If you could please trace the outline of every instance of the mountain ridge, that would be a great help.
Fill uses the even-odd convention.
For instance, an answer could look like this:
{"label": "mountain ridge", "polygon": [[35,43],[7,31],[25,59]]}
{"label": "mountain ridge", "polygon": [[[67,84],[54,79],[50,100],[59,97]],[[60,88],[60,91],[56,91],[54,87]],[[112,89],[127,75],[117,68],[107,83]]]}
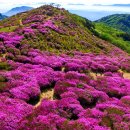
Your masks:
{"label": "mountain ridge", "polygon": [[130,14],[113,14],[115,15],[110,15],[102,18],[96,21],[97,22],[105,23],[106,24],[110,26],[123,31],[127,33],[130,33],[130,21],[129,23],[130,19]]}
{"label": "mountain ridge", "polygon": [[15,7],[5,13],[4,14],[8,16],[16,15],[16,14],[20,13],[31,10],[32,8],[33,10],[33,7],[25,6],[21,6],[19,7]]}
{"label": "mountain ridge", "polygon": [[3,19],[7,18],[7,16],[0,13],[0,20],[4,20]]}
{"label": "mountain ridge", "polygon": [[93,4],[93,6],[112,6],[125,7],[129,7],[130,5],[130,4],[103,4],[105,5],[101,4]]}

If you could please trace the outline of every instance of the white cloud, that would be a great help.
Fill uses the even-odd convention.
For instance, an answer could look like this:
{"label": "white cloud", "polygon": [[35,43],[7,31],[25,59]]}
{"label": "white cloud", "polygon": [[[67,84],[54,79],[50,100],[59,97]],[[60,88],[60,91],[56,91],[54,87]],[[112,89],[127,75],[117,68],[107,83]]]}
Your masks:
{"label": "white cloud", "polygon": [[[33,3],[43,2],[47,2],[56,3],[54,2],[59,3],[70,3],[70,1],[70,0],[20,0],[22,1],[14,0],[7,0],[3,1],[5,0],[0,0],[0,4],[3,3],[17,4],[30,3],[30,4]],[[82,3],[87,4],[91,4],[95,3],[93,4],[98,3],[103,4],[118,3],[130,3],[130,1],[128,0],[123,1],[121,0],[79,0],[81,1],[77,0],[72,0],[74,1],[71,1],[71,3]]]}
{"label": "white cloud", "polygon": [[[87,5],[98,4],[116,4],[114,3],[119,4],[125,4],[130,3],[130,0],[123,0],[125,1],[119,0],[72,0],[74,1],[70,0],[72,1],[68,0],[20,0],[22,1],[14,0],[0,0],[0,11],[3,11],[11,9],[13,7],[24,5],[33,6],[33,7],[37,7],[43,4],[44,3],[58,3],[62,5],[63,7],[68,8],[72,8],[76,9],[81,8],[86,8],[86,6],[81,6],[79,7],[80,6],[75,4],[83,4]],[[68,3],[71,3],[76,5],[68,5]]]}

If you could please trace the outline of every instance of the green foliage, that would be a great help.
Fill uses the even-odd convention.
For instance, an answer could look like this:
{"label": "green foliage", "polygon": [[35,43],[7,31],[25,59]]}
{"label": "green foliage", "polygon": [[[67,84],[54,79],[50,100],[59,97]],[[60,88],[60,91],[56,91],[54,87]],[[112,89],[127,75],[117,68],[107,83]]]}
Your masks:
{"label": "green foliage", "polygon": [[83,88],[83,84],[80,84],[80,83],[76,86],[79,88]]}
{"label": "green foliage", "polygon": [[75,14],[70,14],[71,18],[78,24],[83,27],[87,27],[88,29],[92,30],[94,27],[93,23],[87,19],[82,17]]}
{"label": "green foliage", "polygon": [[111,127],[113,127],[113,123],[110,117],[109,116],[105,116],[102,118],[101,125],[109,127],[113,128]]}
{"label": "green foliage", "polygon": [[107,108],[109,109],[105,110],[109,113],[107,114],[112,114],[121,115],[125,114],[124,111],[118,108],[113,108],[115,107],[111,108]]}
{"label": "green foliage", "polygon": [[12,32],[18,27],[16,26],[12,26],[10,27],[11,26],[7,27],[0,28],[0,32]]}
{"label": "green foliage", "polygon": [[102,18],[96,22],[101,22],[106,24],[110,26],[123,31],[127,33],[130,33],[130,14],[116,14],[112,15]]}
{"label": "green foliage", "polygon": [[0,70],[10,70],[11,69],[9,64],[6,62],[0,62]]}
{"label": "green foliage", "polygon": [[130,42],[126,40],[129,40],[129,34],[127,34],[117,29],[111,27],[105,24],[101,23],[95,23],[95,30],[100,38],[101,38],[110,42],[120,48],[129,53],[130,53]]}
{"label": "green foliage", "polygon": [[0,82],[6,82],[7,81],[6,77],[2,76],[0,76]]}
{"label": "green foliage", "polygon": [[0,82],[0,92],[6,87],[6,83],[4,82]]}

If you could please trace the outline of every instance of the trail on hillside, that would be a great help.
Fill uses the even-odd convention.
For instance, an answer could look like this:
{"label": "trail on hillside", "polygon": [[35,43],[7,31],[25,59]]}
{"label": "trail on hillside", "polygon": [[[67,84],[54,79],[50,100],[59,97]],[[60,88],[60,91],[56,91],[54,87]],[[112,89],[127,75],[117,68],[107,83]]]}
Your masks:
{"label": "trail on hillside", "polygon": [[53,100],[54,96],[54,89],[52,88],[48,89],[47,89],[42,92],[41,92],[40,96],[40,100],[39,101],[35,106],[36,107],[38,107],[41,103],[43,99],[46,99]]}

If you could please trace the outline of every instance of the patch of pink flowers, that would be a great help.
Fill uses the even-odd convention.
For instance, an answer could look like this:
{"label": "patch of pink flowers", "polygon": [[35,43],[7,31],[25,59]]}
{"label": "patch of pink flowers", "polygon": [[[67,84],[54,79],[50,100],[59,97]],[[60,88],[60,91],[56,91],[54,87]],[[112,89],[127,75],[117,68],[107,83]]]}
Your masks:
{"label": "patch of pink flowers", "polygon": [[[43,52],[37,49],[32,48],[28,45],[24,44],[21,44],[21,40],[25,37],[14,33],[0,33],[0,54],[5,54],[5,57],[2,57],[2,62],[6,62],[10,65],[11,69],[9,70],[1,70],[0,75],[0,83],[6,85],[0,89],[0,129],[5,130],[43,130],[111,130],[129,130],[130,126],[130,80],[123,77],[123,74],[118,71],[121,70],[130,71],[130,64],[129,66],[130,57],[106,55],[102,54],[80,53],[74,52],[72,56],[65,54],[59,55]],[[53,87],[54,91],[54,100],[43,99],[40,105],[37,107],[34,106],[40,101],[40,94],[45,90]],[[58,29],[53,22],[49,20],[42,25],[46,28],[50,28],[56,30]],[[34,34],[33,29],[29,28],[23,29],[24,33],[29,34]],[[101,75],[95,78],[91,76],[90,72]]]}

